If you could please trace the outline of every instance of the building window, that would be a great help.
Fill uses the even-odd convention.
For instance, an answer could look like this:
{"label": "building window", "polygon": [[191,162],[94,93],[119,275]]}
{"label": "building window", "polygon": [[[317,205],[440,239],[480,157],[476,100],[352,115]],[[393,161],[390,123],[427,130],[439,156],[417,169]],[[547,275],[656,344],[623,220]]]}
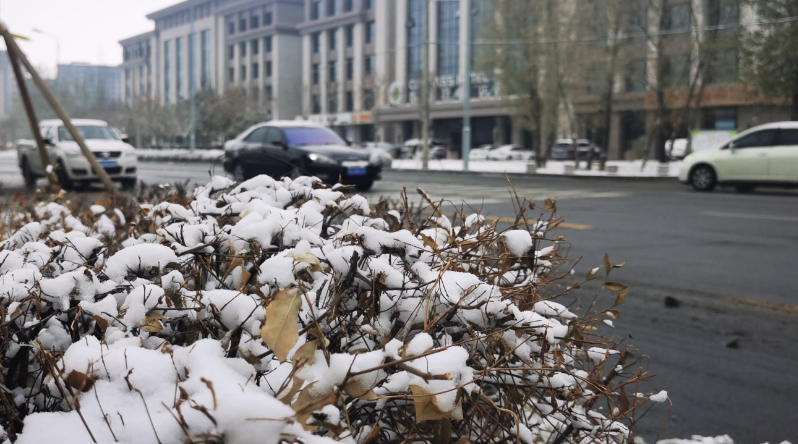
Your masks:
{"label": "building window", "polygon": [[264,15],[264,21],[263,19],[264,25],[265,26],[269,26],[272,24],[273,20],[273,16],[272,12],[266,12]]}
{"label": "building window", "polygon": [[312,96],[311,101],[311,113],[314,114],[320,114],[321,112],[321,105],[320,98],[318,94],[316,94]]}
{"label": "building window", "polygon": [[265,100],[267,101],[271,101],[272,99],[272,86],[270,85],[266,85],[264,90]]}
{"label": "building window", "polygon": [[375,23],[374,21],[370,21],[365,23],[365,43],[368,44],[373,44],[375,41],[376,36],[375,35]]}
{"label": "building window", "polygon": [[373,109],[376,103],[374,90],[368,89],[363,91],[362,99],[363,101],[363,110],[369,111]]}
{"label": "building window", "polygon": [[170,54],[170,41],[165,41],[164,44],[164,102],[169,105],[170,101],[170,81],[171,75],[170,71],[171,67]]}
{"label": "building window", "polygon": [[338,0],[327,0],[327,17],[331,17],[339,14],[338,6]]}
{"label": "building window", "polygon": [[422,65],[423,24],[424,22],[424,0],[407,0],[408,9],[407,52],[407,80],[416,80],[421,77]]}
{"label": "building window", "polygon": [[179,37],[175,39],[176,71],[176,95],[179,100],[182,94],[183,66],[183,42],[184,38]]}
{"label": "building window", "polygon": [[336,82],[337,80],[337,61],[330,61],[328,65],[329,65],[328,72],[328,82]]}
{"label": "building window", "polygon": [[201,52],[200,56],[201,72],[200,84],[202,89],[208,88],[210,86],[211,68],[211,52],[210,30],[204,30],[200,32],[201,42]]}
{"label": "building window", "polygon": [[314,85],[318,85],[320,82],[320,64],[316,63],[312,65],[312,81]]}
{"label": "building window", "polygon": [[708,67],[707,78],[708,83],[735,83],[740,81],[738,64],[739,64],[738,52],[734,47],[717,51],[711,59]]}
{"label": "building window", "polygon": [[247,77],[246,72],[247,72],[246,65],[241,65],[240,73],[240,77],[241,81],[245,81]]}
{"label": "building window", "polygon": [[234,68],[232,67],[231,66],[228,70],[228,80],[230,83],[234,82],[235,77]]}
{"label": "building window", "polygon": [[257,15],[252,15],[250,19],[250,29],[255,29],[259,27],[259,16]]}
{"label": "building window", "polygon": [[638,60],[634,60],[628,64],[625,79],[625,90],[628,92],[637,92],[645,90],[646,82],[646,74],[647,70],[646,63],[647,63],[645,59]]}
{"label": "building window", "polygon": [[354,34],[354,25],[347,25],[344,29],[345,39],[345,43],[346,47],[351,47],[353,46]]}
{"label": "building window", "polygon": [[332,29],[328,31],[328,48],[331,52],[332,51],[337,49],[337,29]]}
{"label": "building window", "polygon": [[264,50],[267,54],[272,52],[272,36],[268,36],[264,38]]}
{"label": "building window", "polygon": [[234,22],[230,21],[232,22],[228,22],[228,35],[231,35],[235,33],[235,26]]}
{"label": "building window", "polygon": [[258,79],[259,77],[259,64],[257,63],[253,63],[251,67],[251,78],[254,79]]}
{"label": "building window", "polygon": [[130,69],[125,69],[125,81],[129,81],[130,79]]}
{"label": "building window", "polygon": [[664,83],[666,87],[672,87],[681,86],[689,84],[690,72],[690,56],[688,52],[683,54],[680,54],[665,56],[663,62],[662,71]]}
{"label": "building window", "polygon": [[354,4],[354,0],[343,0],[343,11],[346,12],[350,12],[353,10]]}
{"label": "building window", "polygon": [[246,56],[246,42],[241,42],[239,43],[239,47],[240,57],[242,58]]}
{"label": "building window", "polygon": [[327,93],[327,113],[338,113],[339,111],[338,100],[338,96],[337,91],[332,90]]}
{"label": "building window", "polygon": [[312,52],[317,54],[320,50],[320,33],[316,33],[312,34],[311,38],[312,48]]}
{"label": "building window", "polygon": [[259,52],[259,41],[258,39],[254,39],[250,41],[251,51],[251,55],[257,55]]}
{"label": "building window", "polygon": [[375,71],[375,57],[374,53],[369,55],[364,56],[364,69],[365,75],[369,76],[374,75]]}
{"label": "building window", "polygon": [[737,107],[719,107],[717,108],[704,108],[702,111],[702,128],[718,130],[737,130]]}
{"label": "building window", "polygon": [[438,54],[438,76],[457,76],[459,69],[459,9],[460,7],[459,2],[443,2],[438,4],[438,41],[447,43],[439,45]]}
{"label": "building window", "polygon": [[664,30],[673,31],[689,31],[691,26],[691,16],[690,11],[691,5],[686,3],[667,5],[664,12],[662,26]]}
{"label": "building window", "polygon": [[265,64],[265,73],[266,77],[272,77],[272,63],[271,61],[267,61]]}
{"label": "building window", "polygon": [[346,58],[346,80],[352,80],[353,78],[353,60],[352,58],[348,58],[347,60]]}
{"label": "building window", "polygon": [[373,0],[364,0],[365,5],[365,9],[370,10],[374,8],[374,4]]}
{"label": "building window", "polygon": [[346,91],[345,96],[345,111],[348,112],[352,112],[354,109],[354,96],[352,91]]}
{"label": "building window", "polygon": [[228,58],[229,60],[233,60],[234,58],[234,47],[235,46],[232,45],[228,46]]}
{"label": "building window", "polygon": [[725,25],[734,25],[739,24],[740,16],[740,0],[710,0],[708,14],[708,22],[710,26]]}
{"label": "building window", "polygon": [[310,20],[317,20],[321,18],[322,4],[321,0],[315,0],[311,2]]}
{"label": "building window", "polygon": [[239,21],[239,32],[243,32],[246,31],[247,27],[247,24],[246,19],[242,18]]}

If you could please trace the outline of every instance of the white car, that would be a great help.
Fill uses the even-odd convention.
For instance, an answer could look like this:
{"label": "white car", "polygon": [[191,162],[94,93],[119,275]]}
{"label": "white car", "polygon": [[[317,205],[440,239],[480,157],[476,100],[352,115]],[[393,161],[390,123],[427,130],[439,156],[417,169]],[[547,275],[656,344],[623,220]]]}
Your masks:
{"label": "white car", "polygon": [[494,147],[488,144],[489,145],[485,145],[469,150],[469,160],[475,161],[486,160],[488,154]]}
{"label": "white car", "polygon": [[713,149],[693,153],[685,157],[680,175],[680,182],[691,185],[697,191],[709,191],[715,188],[718,184],[735,186],[739,192],[747,192],[758,186],[798,187],[798,122],[778,122],[755,127],[743,132]]}
{"label": "white car", "polygon": [[535,156],[534,151],[530,148],[523,147],[519,145],[503,145],[489,151],[486,156],[488,160],[520,160],[527,161],[534,160]]}
{"label": "white car", "polygon": [[[135,187],[137,178],[137,158],[135,149],[127,143],[119,138],[107,123],[101,120],[73,119],[72,123],[82,135],[88,149],[93,152],[112,180],[121,182],[123,188],[128,189]],[[62,120],[44,120],[39,123],[39,130],[62,188],[69,189],[100,181],[86,158],[82,153],[78,145],[64,126]],[[18,148],[18,162],[26,183],[30,187],[35,186],[37,179],[48,174],[43,164],[35,140],[21,140],[17,142]]]}

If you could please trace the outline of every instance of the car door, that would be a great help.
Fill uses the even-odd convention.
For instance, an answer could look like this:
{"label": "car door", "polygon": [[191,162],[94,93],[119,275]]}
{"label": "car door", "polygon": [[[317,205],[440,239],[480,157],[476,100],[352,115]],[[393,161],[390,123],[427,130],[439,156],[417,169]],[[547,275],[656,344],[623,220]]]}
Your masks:
{"label": "car door", "polygon": [[263,144],[269,127],[262,127],[254,130],[242,140],[238,155],[238,162],[242,163],[244,167],[249,173],[254,175],[266,173],[263,159],[261,157],[260,150]]}
{"label": "car door", "polygon": [[272,127],[267,134],[263,145],[262,150],[264,159],[268,159],[269,167],[269,174],[276,178],[279,178],[287,174],[294,167],[289,160],[287,143],[282,130],[278,128]]}
{"label": "car door", "polygon": [[768,172],[771,180],[781,182],[798,182],[798,129],[782,129],[778,131],[775,145],[771,150],[768,157],[769,168]]}
{"label": "car door", "polygon": [[776,140],[777,130],[773,129],[767,129],[748,134],[729,143],[719,154],[715,162],[718,178],[720,182],[739,181],[764,181],[768,179],[769,155]]}

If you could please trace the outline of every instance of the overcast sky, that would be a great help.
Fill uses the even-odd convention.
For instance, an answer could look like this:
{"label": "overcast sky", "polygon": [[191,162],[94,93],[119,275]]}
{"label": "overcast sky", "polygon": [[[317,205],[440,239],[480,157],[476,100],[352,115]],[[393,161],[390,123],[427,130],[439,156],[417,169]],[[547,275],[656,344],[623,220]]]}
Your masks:
{"label": "overcast sky", "polygon": [[[32,39],[27,42],[19,41],[20,46],[35,67],[42,69],[44,75],[50,78],[55,72],[56,58],[56,40],[33,32],[33,27],[60,39],[60,63],[85,62],[96,64],[117,65],[122,62],[122,51],[118,41],[153,29],[155,24],[144,17],[149,13],[180,2],[179,0],[0,0],[0,18],[12,32]],[[0,41],[0,47],[5,49],[5,44]]]}

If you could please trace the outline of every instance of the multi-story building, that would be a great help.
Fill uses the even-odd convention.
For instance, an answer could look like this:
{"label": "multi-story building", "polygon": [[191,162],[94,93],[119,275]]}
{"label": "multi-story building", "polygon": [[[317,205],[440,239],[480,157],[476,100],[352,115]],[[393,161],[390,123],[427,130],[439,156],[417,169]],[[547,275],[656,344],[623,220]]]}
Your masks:
{"label": "multi-story building", "polygon": [[374,140],[373,110],[376,104],[376,90],[380,85],[377,67],[377,46],[388,38],[388,34],[384,32],[379,33],[376,23],[377,11],[390,8],[389,2],[370,0],[304,0],[304,22],[299,27],[302,37],[302,73],[303,115],[316,122],[338,128],[347,139],[358,142]]}
{"label": "multi-story building", "polygon": [[123,62],[120,66],[123,73],[123,99],[126,104],[131,105],[138,100],[155,98],[154,89],[156,83],[154,56],[153,48],[157,45],[156,33],[152,31],[120,41],[123,48]]}
{"label": "multi-story building", "polygon": [[120,101],[123,97],[122,72],[118,66],[110,66],[94,65],[78,62],[69,64],[59,64],[54,86],[58,91],[78,97],[84,104],[93,105],[101,105]]}
{"label": "multi-story building", "polygon": [[231,88],[241,88],[247,91],[251,106],[263,111],[265,118],[292,119],[301,114],[301,85],[300,81],[302,45],[297,27],[303,20],[304,0],[245,0],[229,4],[218,12],[224,50],[219,60],[219,75],[224,79],[219,82],[220,90]]}

